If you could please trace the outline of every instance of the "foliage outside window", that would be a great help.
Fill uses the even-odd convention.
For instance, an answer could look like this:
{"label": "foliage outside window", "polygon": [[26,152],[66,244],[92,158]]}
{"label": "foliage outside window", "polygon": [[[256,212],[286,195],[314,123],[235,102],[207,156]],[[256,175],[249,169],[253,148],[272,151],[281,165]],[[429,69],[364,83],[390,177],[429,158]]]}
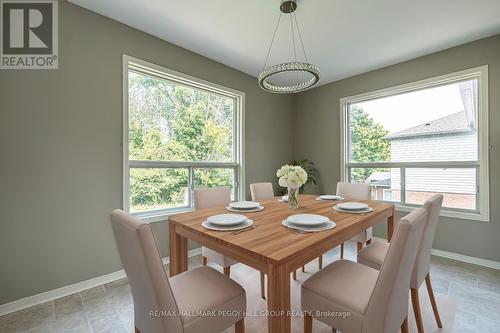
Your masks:
{"label": "foliage outside window", "polygon": [[130,211],[138,215],[160,215],[173,210],[192,208],[192,194],[194,187],[209,187],[226,186],[232,189],[233,199],[239,196],[239,178],[241,174],[241,131],[240,126],[242,97],[232,91],[226,92],[217,87],[212,90],[208,83],[199,84],[191,78],[187,81],[182,74],[158,71],[157,66],[135,60],[126,62],[127,86],[127,115],[128,165],[127,172],[128,194],[127,203]]}
{"label": "foliage outside window", "polygon": [[470,219],[489,220],[487,109],[487,67],[482,67],[415,83],[342,99],[341,103],[343,120],[343,179],[352,182],[367,183],[371,185],[373,199],[394,202],[402,209],[422,205],[427,198],[437,193],[444,194],[443,215]]}

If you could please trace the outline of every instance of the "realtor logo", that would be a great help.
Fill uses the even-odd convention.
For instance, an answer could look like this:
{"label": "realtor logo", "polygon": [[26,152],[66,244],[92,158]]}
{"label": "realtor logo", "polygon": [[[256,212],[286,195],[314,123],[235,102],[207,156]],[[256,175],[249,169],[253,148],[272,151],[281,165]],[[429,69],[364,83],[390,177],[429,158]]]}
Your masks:
{"label": "realtor logo", "polygon": [[1,34],[0,69],[58,69],[58,29],[57,0],[35,1],[24,1],[0,0]]}

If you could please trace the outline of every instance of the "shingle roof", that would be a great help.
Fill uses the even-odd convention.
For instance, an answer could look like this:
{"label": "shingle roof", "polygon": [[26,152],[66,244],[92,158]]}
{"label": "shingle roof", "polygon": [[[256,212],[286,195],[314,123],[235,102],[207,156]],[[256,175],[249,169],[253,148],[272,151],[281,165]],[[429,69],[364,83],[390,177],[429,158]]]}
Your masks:
{"label": "shingle roof", "polygon": [[466,132],[471,130],[467,122],[465,111],[461,111],[456,113],[413,127],[397,132],[388,135],[383,138],[389,140],[412,137],[418,136],[439,135]]}

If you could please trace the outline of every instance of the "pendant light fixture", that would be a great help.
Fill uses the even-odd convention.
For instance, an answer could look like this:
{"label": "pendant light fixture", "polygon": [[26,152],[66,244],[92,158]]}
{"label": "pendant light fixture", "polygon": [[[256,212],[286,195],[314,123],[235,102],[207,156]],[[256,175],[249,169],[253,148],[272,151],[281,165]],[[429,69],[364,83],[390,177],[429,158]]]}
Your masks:
{"label": "pendant light fixture", "polygon": [[[297,4],[296,0],[282,0],[280,6],[280,13],[266,58],[263,70],[258,79],[259,85],[263,90],[273,93],[283,94],[300,92],[309,89],[318,83],[320,76],[319,68],[315,65],[309,63],[307,57],[295,12],[297,8]],[[294,61],[273,65],[266,68],[279,25],[283,15],[289,15],[291,30],[293,47]],[[271,82],[272,77],[284,73],[296,73],[296,83],[280,84]],[[295,41],[295,31],[296,29],[304,57],[305,62],[297,61],[297,51]],[[299,80],[299,74],[310,74],[310,78],[302,81]]]}

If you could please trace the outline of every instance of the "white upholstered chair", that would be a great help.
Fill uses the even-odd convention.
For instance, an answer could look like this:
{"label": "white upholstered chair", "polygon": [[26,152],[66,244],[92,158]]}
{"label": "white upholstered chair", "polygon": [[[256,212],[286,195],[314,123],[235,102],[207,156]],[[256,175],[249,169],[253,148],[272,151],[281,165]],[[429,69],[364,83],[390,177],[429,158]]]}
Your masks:
{"label": "white upholstered chair", "polygon": [[256,183],[250,184],[250,189],[252,200],[255,201],[273,199],[274,197],[274,192],[272,184],[273,183],[267,182],[263,183]]}
{"label": "white upholstered chair", "polygon": [[[215,188],[199,188],[194,190],[194,201],[195,209],[202,209],[225,205],[229,204],[231,200],[229,187],[217,187]],[[202,249],[202,264],[206,265],[208,260],[214,262],[222,267],[225,275],[230,276],[230,267],[238,262],[213,250],[203,246]],[[265,299],[265,275],[261,272],[260,280],[261,286],[261,297]]]}
{"label": "white upholstered chair", "polygon": [[[236,333],[244,333],[244,313],[246,309],[246,295],[244,289],[237,283],[210,267],[200,267],[177,275],[169,279],[165,271],[153,232],[149,224],[142,222],[120,210],[115,210],[110,214],[111,223],[120,258],[130,284],[134,305],[135,333],[193,333],[220,332],[235,324]],[[232,311],[235,316],[201,316],[202,311],[221,311],[220,313]]]}
{"label": "white upholstered chair", "polygon": [[[425,279],[428,293],[438,327],[441,329],[442,325],[434,295],[430,278],[430,268],[431,250],[434,237],[438,222],[443,199],[443,195],[437,194],[431,197],[425,202],[423,207],[427,212],[427,219],[422,239],[418,251],[410,282],[410,288],[412,300],[412,304],[415,316],[418,332],[421,333],[424,331],[423,327],[418,290]],[[374,241],[373,243],[361,251],[358,255],[358,263],[377,269],[380,269],[388,252],[389,246],[387,242]]]}
{"label": "white upholstered chair", "polygon": [[[408,289],[418,247],[422,238],[424,228],[427,217],[426,209],[419,208],[403,218],[397,226],[384,262],[379,272],[373,268],[346,260],[338,260],[316,273],[304,282],[301,289],[301,309],[306,313],[304,319],[304,333],[311,333],[314,318],[332,327],[335,333],[337,328],[344,333],[397,333],[400,327],[403,333],[408,333],[408,302],[409,296]],[[333,313],[349,313],[349,316],[329,315]]]}
{"label": "white upholstered chair", "polygon": [[[338,182],[336,194],[343,197],[348,199],[361,200],[371,200],[371,186],[367,184],[355,183]],[[357,243],[357,248],[358,252],[362,249],[365,244],[370,244],[372,239],[372,229],[371,227],[354,236],[351,240]],[[342,243],[340,247],[340,258],[343,259],[344,255],[344,243]],[[323,254],[318,259],[319,269],[322,269],[323,263]],[[305,272],[305,267],[302,265],[302,271]]]}

